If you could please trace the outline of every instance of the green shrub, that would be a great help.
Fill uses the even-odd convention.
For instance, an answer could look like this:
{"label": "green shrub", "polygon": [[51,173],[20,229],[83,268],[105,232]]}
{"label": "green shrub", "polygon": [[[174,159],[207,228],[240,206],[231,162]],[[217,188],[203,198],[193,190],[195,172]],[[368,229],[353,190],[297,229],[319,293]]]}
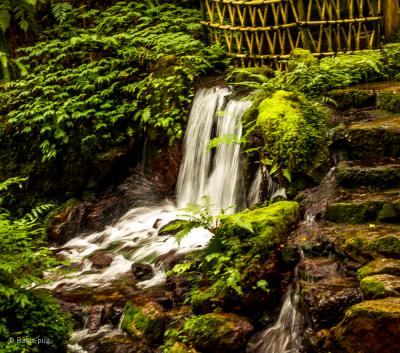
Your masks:
{"label": "green shrub", "polygon": [[[51,256],[50,250],[45,246],[44,237],[44,231],[37,222],[37,218],[43,209],[48,211],[48,207],[43,206],[36,209],[21,219],[12,219],[12,216],[3,209],[0,212],[0,352],[64,352],[69,337],[70,323],[51,296],[34,288],[43,281],[42,272],[58,264]],[[0,183],[0,191],[7,187],[7,182]],[[18,338],[26,340],[19,343]],[[34,338],[42,340],[35,342]]]}

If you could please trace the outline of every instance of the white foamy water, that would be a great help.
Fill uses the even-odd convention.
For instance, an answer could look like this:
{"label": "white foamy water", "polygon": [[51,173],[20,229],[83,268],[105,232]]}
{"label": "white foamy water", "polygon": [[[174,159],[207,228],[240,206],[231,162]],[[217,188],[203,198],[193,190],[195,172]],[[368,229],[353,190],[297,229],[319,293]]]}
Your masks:
{"label": "white foamy water", "polygon": [[[109,286],[118,278],[129,272],[133,263],[149,264],[153,266],[154,277],[136,284],[138,288],[146,288],[158,285],[165,281],[165,274],[158,261],[161,255],[186,253],[204,247],[213,235],[203,228],[193,229],[179,244],[173,235],[159,235],[160,228],[179,217],[180,212],[173,203],[165,201],[164,203],[150,207],[140,207],[129,210],[119,221],[100,232],[88,234],[79,234],[59,249],[58,253],[78,265],[79,270],[59,280],[50,286],[54,288],[62,284],[64,292],[80,286],[100,288]],[[184,155],[180,171],[177,190],[177,204],[179,209],[190,203],[198,203],[203,195],[208,195],[215,206],[216,211],[230,207],[229,212],[232,212],[239,207],[241,186],[240,147],[238,141],[241,137],[242,129],[240,118],[250,105],[250,101],[228,100],[229,91],[227,87],[215,87],[208,89],[200,89],[194,100],[184,141]],[[91,255],[101,250],[114,257],[109,267],[97,269],[90,260]],[[214,151],[210,151],[209,144],[213,137],[224,139],[231,139],[235,142],[219,144]]]}

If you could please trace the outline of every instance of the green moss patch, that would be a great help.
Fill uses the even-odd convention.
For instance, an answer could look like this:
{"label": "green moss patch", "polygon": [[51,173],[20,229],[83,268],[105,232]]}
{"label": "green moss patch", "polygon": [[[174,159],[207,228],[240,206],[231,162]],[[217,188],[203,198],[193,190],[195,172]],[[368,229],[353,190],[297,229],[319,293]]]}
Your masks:
{"label": "green moss patch", "polygon": [[361,281],[361,288],[363,293],[366,298],[379,298],[391,296],[395,296],[400,295],[400,277],[395,276],[387,274],[380,274],[364,277]]}
{"label": "green moss patch", "polygon": [[218,313],[212,313],[204,315],[197,316],[190,319],[185,323],[182,332],[194,346],[200,350],[212,353],[227,352],[239,352],[244,346],[253,330],[253,326],[244,318],[234,314]]}
{"label": "green moss patch", "polygon": [[393,259],[387,258],[379,258],[370,262],[366,265],[359,269],[357,272],[358,277],[361,279],[368,276],[380,274],[389,274],[397,276],[400,276],[400,260]]}
{"label": "green moss patch", "polygon": [[121,328],[131,336],[134,337],[144,337],[148,338],[152,341],[157,341],[161,339],[164,331],[164,316],[162,307],[158,304],[153,302],[149,302],[142,307],[136,306],[128,302],[124,310],[124,317],[122,321]]}

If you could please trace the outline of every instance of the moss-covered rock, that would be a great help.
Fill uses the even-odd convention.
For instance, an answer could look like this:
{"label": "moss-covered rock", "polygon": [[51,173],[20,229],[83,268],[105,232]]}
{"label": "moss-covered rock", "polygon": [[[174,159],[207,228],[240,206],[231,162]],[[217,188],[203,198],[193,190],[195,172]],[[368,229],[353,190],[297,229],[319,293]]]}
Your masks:
{"label": "moss-covered rock", "polygon": [[162,338],[164,330],[164,324],[165,318],[162,306],[155,302],[149,302],[142,306],[137,306],[131,303],[127,303],[124,310],[124,316],[122,321],[121,328],[131,336],[134,337],[144,337],[153,342],[157,342]]}
{"label": "moss-covered rock", "polygon": [[263,100],[259,105],[259,113],[256,121],[256,125],[264,139],[264,146],[263,151],[265,159],[268,160],[271,167],[277,171],[278,176],[288,176],[285,170],[292,172],[309,172],[313,165],[320,163],[326,157],[326,153],[327,148],[325,136],[326,130],[326,117],[322,109],[310,103],[307,99],[300,95],[281,90],[276,92],[270,97]]}
{"label": "moss-covered rock", "polygon": [[226,313],[212,313],[194,317],[188,320],[183,327],[182,332],[194,346],[197,349],[209,353],[219,353],[224,352],[228,353],[239,352],[243,349],[250,335],[253,331],[253,326],[248,320],[238,315]]}
{"label": "moss-covered rock", "polygon": [[357,224],[369,222],[377,223],[397,223],[400,218],[400,190],[382,191],[383,192],[373,191],[369,191],[364,189],[349,193],[346,192],[338,196],[335,201],[327,206],[325,218],[330,221],[338,223],[346,223]]}
{"label": "moss-covered rock", "polygon": [[291,70],[295,68],[298,64],[302,64],[308,67],[312,66],[316,66],[318,65],[318,61],[316,57],[308,50],[300,48],[296,48],[291,52],[289,60],[289,70]]}
{"label": "moss-covered rock", "polygon": [[380,274],[390,274],[396,276],[400,276],[400,260],[393,259],[387,258],[377,258],[361,268],[357,272],[358,278],[361,279],[365,277]]}
{"label": "moss-covered rock", "polygon": [[356,122],[349,125],[345,130],[341,129],[337,129],[333,137],[332,149],[337,150],[343,150],[347,152],[350,160],[365,160],[378,159],[383,157],[400,156],[400,116],[397,114],[384,113],[379,111],[375,113],[371,113],[372,118],[366,121]]}
{"label": "moss-covered rock", "polygon": [[341,109],[346,109],[352,107],[358,108],[375,106],[376,102],[376,93],[372,90],[350,89],[338,89],[329,92],[327,96],[335,101],[338,108]]}
{"label": "moss-covered rock", "polygon": [[335,328],[334,333],[335,340],[341,351],[348,353],[396,353],[400,351],[400,298],[389,297],[384,299],[374,300],[369,300],[355,305],[349,309],[341,323]]}
{"label": "moss-covered rock", "polygon": [[400,277],[395,276],[387,274],[380,274],[364,277],[361,281],[361,289],[365,297],[369,299],[380,298],[392,296],[396,296],[400,295]]}
{"label": "moss-covered rock", "polygon": [[387,158],[371,162],[351,161],[340,162],[336,168],[336,175],[339,185],[348,188],[354,188],[362,186],[371,186],[377,188],[394,188],[400,186],[400,159]]}
{"label": "moss-covered rock", "polygon": [[373,259],[380,258],[386,256],[397,259],[400,258],[400,228],[396,225],[384,225],[366,224],[354,225],[345,224],[341,225],[332,225],[319,229],[319,236],[326,241],[331,243],[335,247],[335,251],[362,263],[365,264]]}
{"label": "moss-covered rock", "polygon": [[383,91],[378,94],[377,107],[379,109],[383,109],[389,111],[389,112],[400,113],[400,94],[396,92],[387,91]]}

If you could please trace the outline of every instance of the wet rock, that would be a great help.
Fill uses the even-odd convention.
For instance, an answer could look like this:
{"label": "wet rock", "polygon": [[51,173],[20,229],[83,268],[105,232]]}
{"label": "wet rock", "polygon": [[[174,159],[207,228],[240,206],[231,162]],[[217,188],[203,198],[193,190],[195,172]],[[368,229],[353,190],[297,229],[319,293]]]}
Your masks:
{"label": "wet rock", "polygon": [[361,279],[367,276],[375,275],[380,274],[389,274],[397,276],[400,276],[400,260],[398,260],[387,258],[379,258],[370,262],[366,265],[359,269],[357,272],[358,277]]}
{"label": "wet rock", "polygon": [[400,160],[397,158],[382,158],[377,161],[376,160],[370,161],[344,161],[339,163],[336,168],[336,175],[339,185],[348,188],[354,188],[362,186],[380,188],[394,188],[400,186]]}
{"label": "wet rock", "polygon": [[350,308],[342,321],[334,330],[334,336],[337,345],[342,349],[339,350],[349,353],[396,353],[400,352],[400,298],[389,297],[384,299],[372,300],[365,301]]}
{"label": "wet rock", "polygon": [[153,352],[149,346],[148,342],[144,339],[132,338],[126,334],[121,332],[115,332],[107,335],[100,341],[96,353],[151,353]]}
{"label": "wet rock", "polygon": [[159,342],[163,335],[165,319],[164,310],[160,304],[152,301],[140,306],[130,303],[127,304],[124,310],[124,317],[121,325],[122,329],[132,337],[137,338],[144,337],[152,342]]}
{"label": "wet rock", "polygon": [[253,326],[247,319],[235,314],[225,313],[212,313],[193,317],[186,322],[181,333],[187,336],[190,342],[200,351],[210,353],[218,353],[222,352],[226,353],[237,352],[241,351],[245,345],[249,337],[253,331]]}
{"label": "wet rock", "polygon": [[[163,254],[158,257],[157,258],[155,262],[157,264],[162,263],[163,267],[167,271],[171,270],[176,264],[183,262],[187,254],[183,253],[179,253],[175,251],[177,250],[172,250],[165,254]],[[194,251],[190,253],[194,255]]]}
{"label": "wet rock", "polygon": [[106,197],[101,198],[92,203],[90,208],[89,208],[85,217],[85,228],[91,231],[102,231],[106,225],[110,225],[122,212],[118,212],[121,204],[121,198],[116,195],[111,195]]}
{"label": "wet rock", "polygon": [[344,223],[359,224],[368,222],[379,223],[396,223],[400,218],[400,190],[395,190],[380,192],[365,190],[359,190],[356,192],[340,194],[334,202],[330,203],[327,207],[325,218],[329,221],[339,223]]}
{"label": "wet rock", "polygon": [[359,284],[357,280],[353,278],[340,277],[336,276],[336,277],[326,279],[313,283],[302,283],[302,298],[313,325],[316,329],[327,328],[337,323],[342,319],[343,315],[348,308],[362,300],[362,294],[359,288]]}
{"label": "wet rock", "polygon": [[48,233],[50,239],[58,244],[63,244],[67,242],[78,234],[83,230],[82,224],[88,209],[91,203],[85,202],[78,203],[78,200],[73,200],[68,202],[67,202],[64,208],[58,215],[54,216],[51,222]]}
{"label": "wet rock", "polygon": [[111,264],[113,260],[113,256],[107,252],[102,250],[97,250],[90,256],[90,260],[96,268],[103,268],[107,267]]}
{"label": "wet rock", "polygon": [[83,328],[84,324],[84,316],[82,308],[79,304],[67,302],[60,300],[58,302],[63,311],[68,313],[71,316],[73,324],[73,328],[75,329],[79,329]]}
{"label": "wet rock", "polygon": [[313,282],[327,278],[332,276],[336,274],[338,269],[337,261],[331,258],[321,257],[319,258],[304,258],[300,263],[298,268],[300,277],[307,282]]}
{"label": "wet rock", "polygon": [[380,258],[384,256],[400,259],[400,231],[396,226],[368,224],[361,225],[337,225],[324,227],[319,229],[320,235],[333,244],[337,252],[352,259],[364,264],[375,258]]}
{"label": "wet rock", "polygon": [[140,281],[148,280],[152,278],[154,275],[153,269],[151,265],[147,264],[133,263],[131,267],[131,271],[133,275],[135,280]]}
{"label": "wet rock", "polygon": [[87,327],[90,333],[91,332],[97,332],[100,327],[102,323],[104,315],[104,306],[102,305],[95,305],[91,307],[90,308],[88,315]]}
{"label": "wet rock", "polygon": [[329,92],[328,97],[332,98],[336,102],[338,109],[358,108],[370,107],[376,105],[376,93],[372,90],[350,89],[338,89]]}
{"label": "wet rock", "polygon": [[400,277],[395,276],[387,274],[378,274],[374,275],[365,277],[361,280],[361,289],[363,293],[365,298],[369,299],[382,298],[392,296],[400,296]]}
{"label": "wet rock", "polygon": [[388,156],[400,156],[400,116],[398,115],[378,111],[374,113],[370,112],[371,118],[367,121],[352,123],[346,130],[338,129],[333,138],[333,143],[332,147],[336,150],[346,150],[348,154],[349,159],[354,160],[360,160],[377,159]]}

